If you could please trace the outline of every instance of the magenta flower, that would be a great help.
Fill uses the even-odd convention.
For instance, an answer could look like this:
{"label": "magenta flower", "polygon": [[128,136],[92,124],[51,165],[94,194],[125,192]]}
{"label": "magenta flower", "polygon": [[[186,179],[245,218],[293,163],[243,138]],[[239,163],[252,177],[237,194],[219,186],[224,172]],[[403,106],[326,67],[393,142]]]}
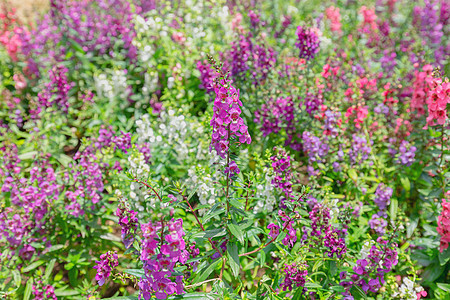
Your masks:
{"label": "magenta flower", "polygon": [[273,239],[275,239],[279,234],[280,227],[277,225],[273,223],[269,224],[267,227],[269,230],[270,228],[269,236]]}

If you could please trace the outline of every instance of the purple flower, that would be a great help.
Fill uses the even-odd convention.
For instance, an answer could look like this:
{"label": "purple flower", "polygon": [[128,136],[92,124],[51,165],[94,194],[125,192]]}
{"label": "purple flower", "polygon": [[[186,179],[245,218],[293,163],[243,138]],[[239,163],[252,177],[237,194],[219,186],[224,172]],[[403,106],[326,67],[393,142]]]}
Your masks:
{"label": "purple flower", "polygon": [[389,187],[385,186],[385,184],[384,183],[380,183],[377,188],[375,192],[375,196],[374,201],[376,205],[381,209],[379,210],[385,210],[390,203],[390,198],[392,197],[393,189]]}
{"label": "purple flower", "polygon": [[[167,296],[175,293],[182,294],[184,289],[182,281],[182,276],[178,276],[174,280],[172,274],[177,263],[185,264],[189,258],[190,254],[186,249],[182,219],[173,220],[163,223],[159,222],[153,223],[151,222],[141,225],[143,236],[141,256],[141,260],[144,264],[145,275],[138,284],[140,288],[140,295],[145,299],[150,299],[151,295],[155,295],[158,299],[166,299]],[[156,254],[160,244],[161,246],[158,254]]]}
{"label": "purple flower", "polygon": [[113,270],[118,266],[118,257],[117,253],[112,253],[113,252],[109,251],[106,253],[101,255],[100,257],[100,261],[96,261],[97,265],[92,268],[97,269],[96,279],[98,282],[99,286],[102,286],[110,275]]}
{"label": "purple flower", "polygon": [[411,145],[408,141],[404,140],[403,140],[400,145],[399,147],[398,158],[397,162],[402,164],[403,165],[410,166],[415,160],[415,153],[417,149],[416,147]]}
{"label": "purple flower", "polygon": [[311,28],[305,28],[298,25],[296,33],[298,38],[296,45],[300,52],[299,57],[304,59],[309,60],[313,59],[318,52],[319,48],[320,42],[317,35],[313,31]]}
{"label": "purple flower", "polygon": [[[350,161],[352,165],[357,164],[361,165],[364,161],[368,159],[370,154],[372,150],[369,144],[365,138],[357,135],[353,134],[352,146],[349,151],[349,155]],[[370,145],[374,142],[370,141]]]}
{"label": "purple flower", "polygon": [[371,218],[368,223],[372,230],[373,228],[377,234],[381,236],[382,235],[385,233],[385,227],[386,229],[388,223],[387,222],[386,220],[387,216],[386,212],[382,211],[378,211],[380,212],[373,214]]}
{"label": "purple flower", "polygon": [[303,289],[302,293],[306,293],[308,288],[304,288],[304,286],[306,282],[306,277],[308,273],[306,264],[299,264],[293,263],[289,265],[287,263],[285,266],[285,278],[281,285],[281,286],[285,292],[287,290],[292,291],[295,285],[295,287],[299,287],[303,288]]}
{"label": "purple flower", "polygon": [[274,239],[279,235],[280,227],[277,225],[273,223],[270,223],[267,227],[269,230],[270,228],[269,236],[273,239]]}
{"label": "purple flower", "polygon": [[116,214],[119,219],[119,224],[121,227],[121,237],[126,249],[130,248],[134,240],[134,235],[138,227],[139,222],[137,216],[136,218],[137,213],[129,208],[128,202],[121,201],[117,209]]}
{"label": "purple flower", "polygon": [[293,201],[292,192],[292,182],[291,158],[286,151],[280,148],[273,148],[276,154],[270,158],[272,161],[272,166],[274,174],[275,175],[271,182],[275,187],[281,189],[285,197],[285,200]]}
{"label": "purple flower", "polygon": [[[214,103],[213,114],[210,124],[213,128],[210,152],[214,148],[220,157],[225,158],[229,153],[229,144],[233,139],[239,141],[239,143],[244,143],[251,144],[251,139],[248,130],[241,116],[241,108],[243,105],[239,98],[239,90],[237,90],[231,85],[232,81],[226,77],[222,77],[215,82],[214,88],[216,95]],[[228,165],[225,171],[234,174],[239,174],[239,169],[235,163]]]}

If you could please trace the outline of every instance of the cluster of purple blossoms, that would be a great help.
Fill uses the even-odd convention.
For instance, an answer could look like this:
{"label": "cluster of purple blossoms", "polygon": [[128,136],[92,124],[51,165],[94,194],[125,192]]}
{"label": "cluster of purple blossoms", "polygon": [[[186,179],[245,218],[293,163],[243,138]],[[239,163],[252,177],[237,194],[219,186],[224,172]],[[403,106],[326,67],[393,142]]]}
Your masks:
{"label": "cluster of purple blossoms", "polygon": [[304,99],[303,104],[305,105],[305,109],[308,114],[311,115],[316,111],[319,109],[323,102],[323,99],[321,94],[315,94],[311,92],[307,92]]}
{"label": "cluster of purple blossoms", "polygon": [[233,78],[237,79],[245,76],[249,70],[254,80],[253,84],[257,85],[266,79],[270,70],[272,69],[276,62],[277,56],[276,52],[270,47],[267,48],[263,45],[253,43],[252,38],[253,37],[252,33],[247,33],[247,35],[240,35],[238,40],[232,42],[230,50],[222,55],[223,60],[227,61],[225,69],[229,70]]}
{"label": "cluster of purple blossoms", "polygon": [[386,210],[387,207],[390,203],[390,197],[391,199],[393,193],[393,189],[389,187],[387,187],[384,183],[380,183],[377,188],[375,192],[375,196],[374,200],[375,204],[379,207],[380,210]]}
{"label": "cluster of purple blossoms", "polygon": [[[353,134],[353,137],[352,146],[349,151],[350,162],[353,164],[357,164],[361,165],[364,161],[368,159],[371,152],[371,145],[367,142],[366,138]],[[373,141],[371,139],[370,144],[373,144]]]}
{"label": "cluster of purple blossoms", "polygon": [[223,54],[227,59],[225,60],[230,63],[228,63],[226,69],[230,71],[233,78],[237,78],[245,75],[247,71],[250,67],[249,61],[251,61],[253,44],[251,40],[251,32],[246,36],[240,35],[238,40],[232,42],[231,47],[229,51]]}
{"label": "cluster of purple blossoms", "polygon": [[312,29],[300,26],[298,26],[296,32],[298,39],[296,46],[300,50],[299,57],[308,60],[314,59],[315,55],[318,53],[319,49],[320,42],[318,36],[314,33]]}
{"label": "cluster of purple blossoms", "polygon": [[38,281],[36,284],[32,286],[32,290],[34,298],[36,300],[52,299],[55,300],[57,299],[54,288],[52,285],[43,285],[42,281]]}
{"label": "cluster of purple blossoms", "polygon": [[299,143],[294,141],[294,137],[296,129],[294,125],[294,104],[291,97],[280,97],[276,99],[270,99],[268,103],[262,105],[261,109],[255,111],[255,117],[254,122],[262,125],[262,131],[264,136],[267,136],[272,133],[278,134],[283,128],[286,132],[287,136],[285,143],[285,146],[289,146],[297,151],[300,147]]}
{"label": "cluster of purple blossoms", "polygon": [[397,162],[403,165],[407,166],[411,166],[412,162],[413,164],[415,160],[415,153],[417,149],[416,147],[411,145],[408,141],[404,140],[400,143]]}
{"label": "cluster of purple blossoms", "polygon": [[313,135],[310,132],[306,131],[302,133],[303,143],[303,148],[304,152],[308,155],[308,159],[309,165],[307,169],[310,176],[316,176],[318,173],[311,164],[315,162],[319,163],[323,162],[327,155],[329,150],[328,144],[326,142],[328,138],[324,137],[325,142],[319,138]]}
{"label": "cluster of purple blossoms", "polygon": [[138,150],[144,155],[144,160],[148,165],[150,162],[151,157],[152,157],[150,148],[150,144],[146,142],[143,143],[137,146]]}
{"label": "cluster of purple blossoms", "polygon": [[345,243],[345,239],[346,229],[338,229],[330,227],[331,231],[329,229],[325,236],[324,242],[324,246],[328,248],[326,252],[328,256],[328,257],[333,258],[334,254],[336,254],[336,257],[340,259],[347,251],[347,248]]}
{"label": "cluster of purple blossoms", "polygon": [[258,85],[266,79],[270,71],[276,62],[276,52],[270,47],[266,48],[262,45],[255,44],[252,51],[253,55],[253,63],[252,61],[253,68],[252,75],[254,80],[253,83],[254,85]]}
{"label": "cluster of purple blossoms", "polygon": [[98,285],[101,286],[104,284],[111,274],[111,272],[115,270],[115,269],[118,265],[118,256],[116,252],[114,254],[111,250],[106,253],[101,255],[99,261],[96,261],[97,265],[93,267],[93,268],[97,270],[96,279],[98,281]]}
{"label": "cluster of purple blossoms", "polygon": [[337,111],[327,110],[324,114],[324,125],[323,129],[325,135],[335,137],[338,135],[338,128],[339,122],[341,115],[341,113]]}
{"label": "cluster of purple blossoms", "polygon": [[274,148],[276,154],[270,158],[272,161],[272,166],[274,174],[275,175],[271,182],[274,186],[282,191],[285,197],[282,201],[287,200],[293,200],[292,193],[293,192],[292,187],[292,177],[291,162],[291,158],[288,154],[284,149],[280,149]]}
{"label": "cluster of purple blossoms", "polygon": [[396,244],[388,245],[388,241],[384,240],[380,236],[377,240],[377,244],[372,245],[368,254],[364,254],[362,258],[357,260],[356,265],[352,268],[355,274],[351,275],[351,281],[347,280],[347,272],[344,271],[340,273],[341,284],[346,290],[343,295],[348,297],[351,286],[356,285],[360,287],[366,293],[369,291],[375,293],[385,284],[384,275],[390,272],[394,266],[398,263],[397,253],[395,249],[397,246]]}
{"label": "cluster of purple blossoms", "polygon": [[[88,146],[83,152],[77,152],[73,158],[77,161],[69,164],[70,171],[66,175],[66,179],[73,181],[73,185],[66,191],[66,197],[70,200],[70,204],[65,207],[73,216],[77,217],[85,213],[84,209],[87,202],[88,201],[94,204],[98,203],[101,199],[101,193],[104,188],[102,168],[98,161],[99,160],[95,153],[96,148]],[[83,208],[78,200],[78,199],[82,199]]]}
{"label": "cluster of purple blossoms", "polygon": [[397,55],[395,51],[387,49],[383,51],[383,55],[380,59],[380,62],[385,74],[389,76],[391,76],[397,64],[397,60],[396,59]]}
{"label": "cluster of purple blossoms", "polygon": [[379,114],[385,114],[383,115],[387,116],[389,115],[389,111],[390,111],[388,106],[382,103],[379,103],[374,109],[374,113]]}
{"label": "cluster of purple blossoms", "polygon": [[328,153],[329,149],[329,146],[319,138],[313,135],[309,132],[305,131],[302,136],[303,140],[303,147],[304,151],[308,154],[309,161],[312,162],[322,162]]}
{"label": "cluster of purple blossoms", "polygon": [[[221,77],[220,80],[215,82],[214,88],[216,95],[214,103],[213,116],[210,124],[213,128],[210,150],[211,152],[213,147],[221,158],[225,158],[229,153],[230,148],[229,147],[232,139],[238,139],[239,143],[251,144],[251,138],[248,132],[248,128],[245,124],[243,119],[241,116],[241,108],[243,105],[239,98],[239,91],[232,86],[232,81],[225,77]],[[229,165],[227,171],[232,175],[240,172],[235,162],[232,161]]]}
{"label": "cluster of purple blossoms", "polygon": [[[72,215],[77,217],[84,214],[87,202],[94,204],[98,203],[101,199],[101,194],[104,188],[103,178],[103,174],[107,169],[112,168],[119,170],[121,169],[119,161],[112,166],[105,163],[100,163],[100,159],[97,155],[98,150],[100,150],[111,147],[118,148],[124,152],[131,147],[131,138],[130,134],[121,132],[121,136],[115,136],[111,127],[101,127],[98,138],[92,139],[92,143],[83,150],[76,153],[73,158],[75,162],[69,164],[69,170],[65,175],[66,181],[70,183],[65,195],[70,203],[65,207]],[[81,206],[79,199],[84,204]]]}
{"label": "cluster of purple blossoms", "polygon": [[289,265],[287,263],[285,266],[285,278],[281,285],[281,286],[285,292],[287,290],[292,291],[294,287],[300,288],[299,287],[303,288],[302,294],[307,292],[307,288],[304,287],[304,286],[306,282],[306,277],[308,273],[307,268],[307,264],[299,264],[293,263]]}
{"label": "cluster of purple blossoms", "polygon": [[[444,28],[446,20],[440,18],[442,15],[442,10],[439,14],[438,7],[438,1],[434,0],[425,0],[425,6],[423,7],[416,6],[413,11],[414,23],[419,26],[420,31],[421,35],[425,40],[428,45],[434,48],[435,58],[438,64],[442,65],[445,59],[445,56],[449,54],[450,49],[442,44],[442,38],[444,35]],[[445,11],[445,7],[443,4],[441,8]]]}
{"label": "cluster of purple blossoms", "polygon": [[[78,1],[52,0],[50,4],[50,10],[37,25],[35,30],[23,30],[20,36],[22,53],[28,58],[28,69],[39,77],[41,67],[48,63],[56,61],[63,61],[70,50],[65,41],[73,41],[79,51],[97,53],[101,56],[106,55],[115,56],[117,45],[123,50],[123,54],[134,62],[138,51],[132,42],[136,34],[133,25],[133,10],[129,1],[119,0]],[[43,57],[49,57],[46,61],[38,60]]]}
{"label": "cluster of purple blossoms", "polygon": [[65,66],[61,65],[56,65],[50,72],[50,82],[47,83],[42,91],[38,95],[38,100],[37,107],[34,118],[36,118],[43,108],[47,108],[56,105],[62,112],[67,112],[69,107],[69,93],[73,85],[68,82],[67,76],[68,70]]}
{"label": "cluster of purple blossoms", "polygon": [[129,208],[129,204],[124,201],[121,201],[116,211],[116,215],[119,219],[118,223],[121,227],[121,237],[126,249],[130,248],[134,241],[134,234],[135,234],[139,224],[138,218],[136,217],[137,213]]}
{"label": "cluster of purple blossoms", "polygon": [[256,28],[259,27],[261,21],[260,18],[261,17],[260,14],[255,13],[253,10],[250,10],[248,14],[248,16],[250,19],[251,26],[252,28]]}
{"label": "cluster of purple blossoms", "polygon": [[330,211],[327,207],[322,204],[311,200],[307,203],[314,206],[309,215],[312,222],[310,235],[312,239],[310,246],[313,247],[313,243],[320,246],[322,245],[328,248],[326,252],[331,259],[335,253],[337,258],[341,258],[347,251],[347,248],[345,242],[345,238],[347,231],[345,228],[341,229],[334,228],[330,223],[331,216]]}
{"label": "cluster of purple blossoms", "polygon": [[214,70],[209,63],[205,60],[203,61],[198,61],[197,64],[197,69],[199,70],[200,74],[200,79],[201,83],[198,88],[204,89],[209,93],[214,91],[214,79],[216,78],[216,74]]}
{"label": "cluster of purple blossoms", "polygon": [[126,149],[127,150],[131,148],[131,133],[126,133],[122,131],[120,135],[116,135],[115,131],[113,130],[111,126],[106,127],[103,124],[99,130],[99,136],[95,139],[93,139],[94,145],[97,149],[106,148],[114,145],[114,150],[119,149],[126,153],[127,153]]}
{"label": "cluster of purple blossoms", "polygon": [[[297,230],[293,225],[293,218],[288,216],[284,211],[280,210],[279,209],[278,214],[279,216],[283,222],[282,226],[283,230],[287,233],[286,235],[282,241],[283,245],[288,246],[292,248],[297,240]],[[270,229],[276,230],[276,226]]]}
{"label": "cluster of purple blossoms", "polygon": [[[144,264],[145,275],[138,284],[140,289],[140,296],[147,300],[151,299],[153,294],[158,299],[166,299],[168,295],[184,293],[183,276],[173,276],[174,268],[177,262],[184,265],[188,259],[190,254],[186,249],[182,219],[172,220],[166,223],[161,222],[142,224],[141,228],[143,236],[141,260]],[[158,247],[160,248],[158,253]]]}
{"label": "cluster of purple blossoms", "polygon": [[368,223],[371,229],[375,230],[376,233],[380,236],[384,235],[385,233],[385,228],[386,228],[388,224],[386,220],[388,216],[387,215],[385,211],[380,211],[374,214],[373,214],[371,218]]}
{"label": "cluster of purple blossoms", "polygon": [[112,143],[114,143],[115,147],[114,146],[115,151],[117,148],[121,150],[125,153],[127,153],[127,151],[126,150],[131,148],[131,137],[130,133],[125,133],[122,131],[121,130],[121,135],[117,135],[112,138]]}
{"label": "cluster of purple blossoms", "polygon": [[283,35],[287,28],[292,22],[292,17],[288,15],[284,16],[283,15],[283,20],[281,24],[281,26],[282,26],[280,30],[275,32],[274,37],[277,38],[281,37]]}
{"label": "cluster of purple blossoms", "polygon": [[[5,154],[3,158],[4,165],[0,169],[0,174],[3,180],[1,188],[1,192],[10,192],[10,202],[17,208],[9,207],[5,208],[0,214],[0,236],[4,237],[13,251],[19,250],[18,255],[26,260],[30,259],[36,250],[31,244],[39,239],[32,237],[32,232],[43,235],[46,215],[51,204],[58,199],[63,187],[57,182],[55,171],[51,166],[49,162],[50,155],[41,158],[37,158],[29,172],[29,178],[16,178],[21,171],[17,164],[21,160],[13,155],[17,155],[17,147],[13,145],[12,149],[7,149],[10,148],[6,146],[1,149],[0,153]],[[39,240],[46,242],[46,237]]]}

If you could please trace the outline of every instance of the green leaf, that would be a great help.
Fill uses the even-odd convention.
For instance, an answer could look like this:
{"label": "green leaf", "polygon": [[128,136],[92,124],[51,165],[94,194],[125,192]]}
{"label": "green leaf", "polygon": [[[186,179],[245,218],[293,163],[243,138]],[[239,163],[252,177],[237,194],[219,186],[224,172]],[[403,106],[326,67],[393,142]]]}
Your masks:
{"label": "green leaf", "polygon": [[391,220],[395,220],[397,215],[398,209],[398,200],[394,198],[391,199],[390,208],[390,214]]}
{"label": "green leaf", "polygon": [[135,276],[139,278],[143,278],[145,275],[145,271],[142,269],[126,269],[128,270],[124,270],[124,274],[125,273]]}
{"label": "green leaf", "polygon": [[292,298],[293,299],[301,299],[301,295],[302,295],[304,289],[301,286],[299,289],[298,287]]}
{"label": "green leaf", "polygon": [[201,232],[194,235],[193,234],[193,238],[212,238],[226,235],[226,231],[225,228],[216,228],[214,229],[204,231],[206,232]]}
{"label": "green leaf", "polygon": [[322,286],[322,285],[312,282],[308,282],[303,285],[309,289],[312,288],[321,288]]}
{"label": "green leaf", "polygon": [[64,289],[61,289],[55,290],[55,295],[58,296],[71,296],[78,295],[79,293],[78,291],[74,290],[69,290],[62,288]]}
{"label": "green leaf", "polygon": [[202,274],[197,277],[196,278],[193,283],[195,284],[206,280],[209,276],[222,261],[222,259],[218,258],[220,259],[217,259],[213,262],[203,271],[203,270],[198,274]]}
{"label": "green leaf", "polygon": [[357,174],[355,169],[350,169],[348,172],[349,177],[354,181],[357,181],[358,177],[358,174]]}
{"label": "green leaf", "polygon": [[412,216],[409,223],[410,223],[406,229],[407,237],[410,238],[414,232],[417,227],[419,219],[417,216]]}
{"label": "green leaf", "polygon": [[45,270],[44,276],[43,277],[43,281],[46,282],[51,274],[53,270],[54,266],[56,262],[56,259],[52,259],[47,266]]}
{"label": "green leaf", "polygon": [[241,229],[238,225],[234,224],[228,224],[228,227],[230,231],[241,243],[242,244],[244,244],[244,235]]}
{"label": "green leaf", "polygon": [[21,278],[20,274],[18,270],[13,270],[12,272],[13,274],[13,278],[15,283],[17,287],[20,287],[21,285]]}
{"label": "green leaf", "polygon": [[450,292],[450,284],[440,283],[436,283],[436,284],[438,287],[439,288],[447,292]]}
{"label": "green leaf", "polygon": [[264,250],[263,250],[259,252],[260,256],[260,266],[263,267],[265,263],[266,259],[266,254]]}
{"label": "green leaf", "polygon": [[425,282],[432,282],[438,278],[441,275],[445,268],[436,263],[433,263],[428,266],[422,274],[422,277]]}
{"label": "green leaf", "polygon": [[446,248],[442,253],[440,252],[438,256],[439,256],[439,261],[441,266],[445,265],[450,259],[450,248]]}
{"label": "green leaf", "polygon": [[223,208],[219,208],[221,209],[218,209],[212,213],[206,215],[203,219],[203,224],[204,224],[209,220],[214,217],[219,215],[225,212],[225,209]]}
{"label": "green leaf", "polygon": [[234,278],[237,278],[239,274],[240,266],[240,262],[238,254],[238,249],[236,244],[234,243],[230,243],[230,246],[227,247],[227,254],[228,258],[232,271]]}
{"label": "green leaf", "polygon": [[183,299],[202,300],[209,300],[218,299],[216,294],[215,297],[209,293],[190,293],[188,294],[178,295],[167,298],[173,300],[179,299]]}
{"label": "green leaf", "polygon": [[31,279],[30,278],[27,282],[24,293],[24,297],[23,300],[29,300],[31,295],[32,290],[33,280]]}
{"label": "green leaf", "polygon": [[405,188],[406,192],[409,192],[411,188],[411,185],[408,177],[400,177],[400,181],[401,181],[403,187]]}
{"label": "green leaf", "polygon": [[345,288],[339,285],[335,285],[337,286],[332,286],[330,289],[337,292],[341,293],[345,292]]}
{"label": "green leaf", "polygon": [[354,284],[350,290],[351,295],[357,300],[358,299],[367,299],[367,295],[364,292],[359,286],[355,285]]}
{"label": "green leaf", "polygon": [[30,151],[32,152],[25,153],[18,156],[19,159],[21,160],[25,160],[32,159],[36,156],[38,152],[36,151]]}
{"label": "green leaf", "polygon": [[44,261],[40,261],[42,260],[38,261],[37,261],[33,263],[22,269],[22,273],[26,273],[38,267],[43,264],[44,264]]}

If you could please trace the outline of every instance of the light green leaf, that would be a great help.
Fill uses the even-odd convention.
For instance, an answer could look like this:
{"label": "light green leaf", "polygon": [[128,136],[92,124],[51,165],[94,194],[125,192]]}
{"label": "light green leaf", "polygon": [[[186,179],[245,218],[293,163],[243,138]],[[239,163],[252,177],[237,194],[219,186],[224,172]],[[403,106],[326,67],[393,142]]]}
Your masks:
{"label": "light green leaf", "polygon": [[218,258],[220,259],[217,259],[208,266],[205,270],[201,270],[199,273],[200,275],[192,282],[195,284],[206,280],[209,276],[222,261],[222,259]]}
{"label": "light green leaf", "polygon": [[231,233],[243,244],[244,244],[244,234],[239,226],[235,224],[228,224],[228,228],[229,228]]}
{"label": "light green leaf", "polygon": [[44,261],[40,261],[42,260],[38,261],[37,261],[29,265],[22,269],[22,272],[25,273],[26,273],[38,267],[43,264],[44,264]]}
{"label": "light green leaf", "polygon": [[231,242],[227,249],[227,254],[228,258],[232,271],[234,278],[237,278],[239,274],[240,266],[240,262],[238,254],[238,249],[236,244]]}

